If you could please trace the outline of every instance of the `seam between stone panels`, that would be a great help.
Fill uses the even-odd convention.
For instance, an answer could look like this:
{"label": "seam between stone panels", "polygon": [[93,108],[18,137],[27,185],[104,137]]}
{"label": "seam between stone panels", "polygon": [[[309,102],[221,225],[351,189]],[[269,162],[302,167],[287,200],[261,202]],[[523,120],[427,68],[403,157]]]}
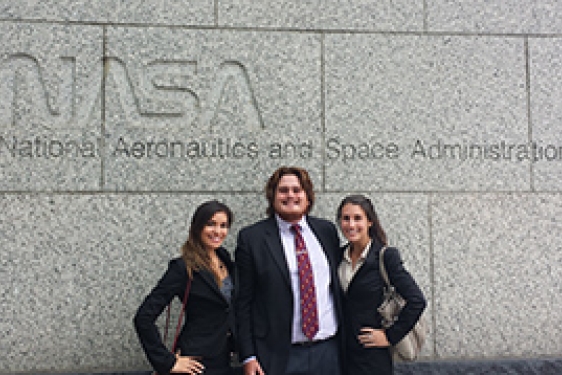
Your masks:
{"label": "seam between stone panels", "polygon": [[433,216],[432,208],[432,204],[435,194],[432,194],[428,196],[427,218],[428,222],[429,240],[429,253],[430,257],[429,262],[430,262],[429,267],[430,276],[431,310],[432,336],[432,357],[435,358],[437,357],[437,349],[436,330],[437,324],[436,317],[435,286],[435,265],[434,252],[433,229],[433,224],[432,220]]}
{"label": "seam between stone panels", "polygon": [[251,195],[258,194],[262,195],[263,191],[259,190],[251,191],[220,191],[206,190],[184,191],[165,191],[155,190],[137,191],[121,190],[117,191],[111,190],[43,190],[41,191],[0,191],[0,195],[81,195],[152,195],[150,194],[159,195],[204,195],[215,194],[238,195]]}
{"label": "seam between stone panels", "polygon": [[103,190],[105,185],[105,148],[106,120],[106,110],[105,106],[106,100],[106,88],[107,64],[108,62],[106,58],[107,52],[107,28],[108,27],[104,26],[102,32],[102,56],[101,60],[102,66],[101,89],[100,97],[101,103],[100,102],[101,108],[101,133],[100,178],[100,189]]}
{"label": "seam between stone panels", "polygon": [[409,31],[387,30],[365,29],[334,29],[300,28],[264,27],[217,26],[215,25],[191,25],[136,23],[132,22],[128,23],[80,21],[40,20],[22,19],[4,19],[0,18],[0,23],[33,24],[47,24],[52,25],[56,24],[68,26],[95,26],[128,27],[151,28],[183,29],[190,30],[212,30],[235,31],[272,32],[282,32],[303,34],[304,33],[319,34],[317,33],[330,34],[359,34],[421,36],[447,36],[486,37],[519,38],[531,37],[534,38],[558,38],[562,37],[562,33],[494,33],[451,31]]}
{"label": "seam between stone panels", "polygon": [[[533,141],[532,123],[531,100],[531,79],[530,75],[531,71],[530,63],[529,42],[528,37],[524,37],[525,73],[526,97],[526,110],[528,129],[528,138],[529,142]],[[529,169],[530,177],[529,175],[530,190],[535,192],[534,179],[534,163],[531,161],[529,164]]]}
{"label": "seam between stone panels", "polygon": [[218,1],[220,0],[214,0],[214,23],[215,27],[218,27],[219,25],[219,10]]}
{"label": "seam between stone panels", "polygon": [[326,154],[325,150],[326,134],[326,103],[325,86],[326,88],[325,79],[325,34],[321,33],[320,36],[320,93],[321,107],[320,109],[322,134],[321,137],[321,151],[322,173],[322,192],[326,192]]}
{"label": "seam between stone panels", "polygon": [[428,13],[427,0],[424,0],[423,3],[423,25],[422,25],[424,33],[427,33],[428,31]]}
{"label": "seam between stone panels", "polygon": [[[330,189],[325,193],[352,193],[371,192],[395,194],[442,194],[447,195],[468,194],[472,195],[477,194],[481,195],[490,194],[524,194],[535,193],[535,191],[532,192],[527,189],[525,190],[398,190],[384,189],[373,191],[375,190],[357,190],[341,189]],[[541,191],[539,192],[562,193],[562,189],[560,190],[549,190]]]}
{"label": "seam between stone panels", "polygon": [[[117,190],[91,190],[17,190],[19,191],[12,190],[0,191],[0,195],[16,195],[20,194],[31,195],[41,195],[46,194],[53,195],[57,194],[62,195],[106,195],[110,194],[119,195],[134,195],[157,194],[167,195],[202,194],[206,195],[213,194],[244,195],[262,194],[263,192],[259,190],[246,190],[242,191],[234,190],[195,190],[191,191],[175,190]],[[557,196],[562,196],[562,191],[536,191],[532,192],[528,191],[510,192],[445,192],[393,191],[364,190],[356,191],[344,190],[335,191],[319,192],[319,194],[337,194],[341,193],[352,194],[386,194],[407,195],[411,194],[424,195],[432,195],[460,196],[465,195],[469,196],[476,195],[480,196],[504,194],[515,194],[525,196],[532,196],[532,197],[544,195]]]}

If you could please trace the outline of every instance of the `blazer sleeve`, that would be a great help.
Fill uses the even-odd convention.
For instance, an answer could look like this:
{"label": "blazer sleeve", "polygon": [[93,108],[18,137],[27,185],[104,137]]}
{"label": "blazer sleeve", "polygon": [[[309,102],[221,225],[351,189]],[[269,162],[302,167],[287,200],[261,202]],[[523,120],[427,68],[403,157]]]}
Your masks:
{"label": "blazer sleeve", "polygon": [[244,360],[256,355],[253,340],[253,332],[251,308],[255,291],[254,261],[251,253],[250,246],[246,238],[248,230],[244,229],[239,232],[235,254],[235,263],[237,283],[235,285],[235,308],[237,340],[240,359]]}
{"label": "blazer sleeve", "polygon": [[175,355],[170,352],[163,343],[160,334],[156,325],[156,321],[162,312],[176,295],[181,296],[185,291],[187,283],[187,273],[185,267],[181,259],[175,259],[170,262],[167,270],[154,288],[144,300],[138,309],[133,320],[137,335],[148,360],[156,372],[160,374],[167,374],[173,367],[176,361]]}
{"label": "blazer sleeve", "polygon": [[408,271],[403,266],[403,262],[397,249],[393,248],[388,248],[384,254],[384,262],[390,282],[396,289],[399,294],[407,301],[400,313],[396,322],[390,327],[386,331],[387,338],[391,345],[395,345],[411,330],[419,319],[426,306],[426,301],[424,295],[415,281]]}

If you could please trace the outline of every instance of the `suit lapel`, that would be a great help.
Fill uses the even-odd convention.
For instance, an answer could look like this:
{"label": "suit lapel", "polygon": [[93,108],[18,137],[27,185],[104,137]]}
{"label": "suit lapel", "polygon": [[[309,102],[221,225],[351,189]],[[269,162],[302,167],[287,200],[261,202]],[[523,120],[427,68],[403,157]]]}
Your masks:
{"label": "suit lapel", "polygon": [[361,274],[365,272],[369,272],[374,266],[378,267],[378,256],[379,252],[376,248],[377,246],[374,241],[373,241],[367,254],[367,256],[363,264],[359,268],[353,277],[348,287],[348,292],[353,287],[355,279],[361,278]]}
{"label": "suit lapel", "polygon": [[371,247],[366,259],[366,262],[375,263],[378,267],[379,258],[379,254],[382,247],[374,240],[371,244]]}
{"label": "suit lapel", "polygon": [[316,220],[307,216],[307,221],[309,226],[313,232],[319,242],[328,262],[331,278],[331,283],[330,285],[335,296],[337,295],[341,289],[338,272],[337,270],[339,265],[337,259],[335,259],[336,255],[336,250],[329,251],[328,249],[334,245],[327,242],[328,240],[326,234],[322,232]]}
{"label": "suit lapel", "polygon": [[215,280],[213,275],[210,271],[206,270],[200,270],[199,274],[203,282],[217,295],[223,300],[227,301],[226,300],[224,296],[220,290]]}
{"label": "suit lapel", "polygon": [[265,230],[265,240],[270,253],[281,272],[285,281],[289,287],[291,287],[291,283],[289,271],[285,254],[280,236],[278,227],[274,217],[268,218],[267,224]]}
{"label": "suit lapel", "polygon": [[[223,300],[226,302],[228,302],[219,288],[217,284],[214,276],[212,272],[208,270],[204,269],[199,272],[199,274],[204,282],[209,288]],[[231,259],[226,250],[222,248],[217,249],[217,254],[219,257],[227,267],[231,278],[234,278],[232,263]]]}
{"label": "suit lapel", "polygon": [[320,230],[316,224],[316,222],[309,217],[307,215],[307,222],[309,226],[318,240],[325,255],[330,265],[330,269],[334,269],[336,265],[335,263],[335,259],[333,259],[334,252],[328,252],[327,250],[329,245],[326,242],[325,236],[323,236]]}

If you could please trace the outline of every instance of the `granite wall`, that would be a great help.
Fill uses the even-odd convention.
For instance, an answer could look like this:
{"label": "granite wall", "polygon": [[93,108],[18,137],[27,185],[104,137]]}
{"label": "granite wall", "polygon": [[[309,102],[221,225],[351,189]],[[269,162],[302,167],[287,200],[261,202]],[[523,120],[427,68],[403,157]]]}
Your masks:
{"label": "granite wall", "polygon": [[562,103],[562,4],[556,1],[442,0],[305,0],[294,1],[174,0],[17,1],[0,0],[0,339],[0,373],[141,371],[148,368],[132,327],[131,316],[187,236],[186,227],[195,206],[206,199],[219,198],[235,209],[236,221],[226,245],[233,250],[237,229],[264,216],[263,186],[270,173],[280,165],[298,165],[309,169],[319,195],[314,214],[332,219],[338,202],[348,193],[361,192],[372,197],[392,243],[400,249],[408,267],[428,297],[431,332],[423,354],[425,362],[562,357]]}

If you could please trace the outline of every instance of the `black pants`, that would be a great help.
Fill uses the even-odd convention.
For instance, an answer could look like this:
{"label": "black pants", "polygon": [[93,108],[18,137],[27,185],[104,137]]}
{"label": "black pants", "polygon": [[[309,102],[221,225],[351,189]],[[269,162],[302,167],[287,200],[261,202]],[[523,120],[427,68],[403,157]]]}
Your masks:
{"label": "black pants", "polygon": [[229,367],[217,368],[205,368],[202,374],[203,375],[234,375],[233,369],[228,366]]}
{"label": "black pants", "polygon": [[214,357],[204,357],[199,361],[206,367],[201,375],[234,375],[233,370],[231,366],[231,359],[230,350],[227,344],[220,353],[220,354]]}
{"label": "black pants", "polygon": [[288,375],[341,375],[338,343],[335,337],[331,339],[308,345],[292,345],[285,373]]}

